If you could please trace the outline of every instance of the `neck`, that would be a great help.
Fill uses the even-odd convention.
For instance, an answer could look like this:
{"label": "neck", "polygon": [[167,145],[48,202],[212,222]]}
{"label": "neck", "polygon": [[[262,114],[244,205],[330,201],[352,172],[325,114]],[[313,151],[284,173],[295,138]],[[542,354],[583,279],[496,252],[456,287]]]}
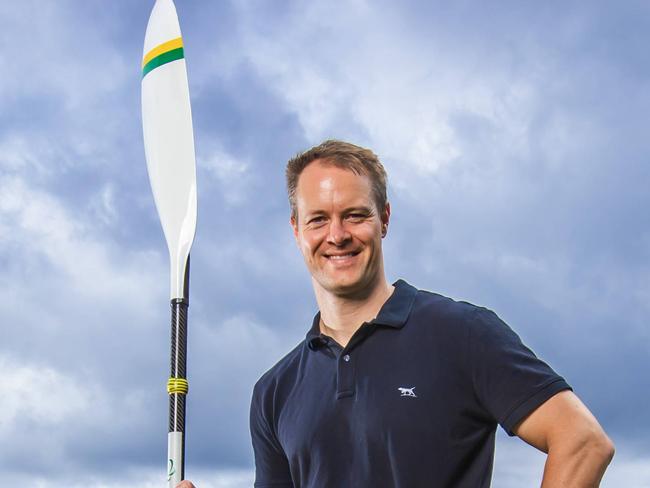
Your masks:
{"label": "neck", "polygon": [[337,341],[341,346],[345,347],[355,332],[362,324],[375,318],[383,305],[393,292],[394,287],[387,282],[382,272],[374,285],[364,290],[362,294],[354,295],[337,295],[327,291],[314,282],[314,289],[321,316],[321,332]]}

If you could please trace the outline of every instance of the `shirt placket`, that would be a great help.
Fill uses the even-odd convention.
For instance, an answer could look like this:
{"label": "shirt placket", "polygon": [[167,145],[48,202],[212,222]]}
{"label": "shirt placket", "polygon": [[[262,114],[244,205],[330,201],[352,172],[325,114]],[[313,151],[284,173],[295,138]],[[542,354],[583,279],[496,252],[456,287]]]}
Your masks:
{"label": "shirt placket", "polygon": [[358,346],[369,334],[372,328],[371,324],[364,323],[355,333],[345,348],[341,349],[338,345],[337,364],[337,399],[340,399],[354,396],[356,384],[356,365],[359,351]]}
{"label": "shirt placket", "polygon": [[354,372],[355,368],[355,355],[351,354],[347,347],[341,351],[337,358],[337,399],[340,399],[353,396],[355,392],[355,376]]}

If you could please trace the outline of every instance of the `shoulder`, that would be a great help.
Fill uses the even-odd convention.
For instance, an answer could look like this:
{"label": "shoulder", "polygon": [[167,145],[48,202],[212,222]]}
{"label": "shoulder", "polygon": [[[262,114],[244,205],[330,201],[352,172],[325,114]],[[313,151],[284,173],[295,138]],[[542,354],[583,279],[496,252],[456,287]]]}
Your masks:
{"label": "shoulder", "polygon": [[275,396],[275,392],[280,386],[293,380],[297,370],[297,366],[300,362],[305,345],[304,339],[298,344],[260,377],[255,384],[253,391],[253,399],[258,398],[263,401],[263,399],[269,396]]}
{"label": "shoulder", "polygon": [[421,308],[431,313],[444,316],[452,316],[458,318],[464,318],[475,313],[476,310],[482,308],[466,301],[458,300],[430,291],[421,289],[417,289],[416,300],[415,298],[414,308]]}
{"label": "shoulder", "polygon": [[500,321],[499,317],[491,310],[483,306],[474,304],[464,300],[457,300],[429,290],[415,288],[416,295],[413,307],[413,314],[424,313],[437,318],[452,320],[469,324],[475,324],[483,325],[496,321]]}
{"label": "shoulder", "polygon": [[462,300],[458,300],[430,291],[418,289],[409,318],[409,322],[417,324],[420,334],[427,330],[434,335],[435,340],[439,341],[447,339],[457,346],[483,340],[518,340],[517,336],[507,324],[497,316],[495,312],[485,307]]}
{"label": "shoulder", "polygon": [[411,313],[410,320],[427,322],[448,328],[452,327],[455,329],[464,330],[477,324],[485,313],[490,312],[488,309],[463,300],[458,300],[433,292],[426,290],[418,289],[416,295]]}

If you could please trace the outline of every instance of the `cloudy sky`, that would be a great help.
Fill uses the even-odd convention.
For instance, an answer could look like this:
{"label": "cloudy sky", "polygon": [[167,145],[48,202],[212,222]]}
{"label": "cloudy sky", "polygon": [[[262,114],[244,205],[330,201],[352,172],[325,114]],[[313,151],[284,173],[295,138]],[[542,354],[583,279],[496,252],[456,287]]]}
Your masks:
{"label": "cloudy sky", "polygon": [[[304,337],[315,308],[310,282],[290,233],[283,177],[284,162],[295,153],[331,136],[374,148],[388,168],[393,217],[385,245],[388,279],[405,278],[416,286],[492,308],[542,357],[565,376],[614,440],[618,451],[602,486],[650,487],[649,363],[650,343],[650,139],[647,134],[650,109],[650,6],[645,2],[448,2],[364,0],[298,2],[177,0],[190,82],[198,168],[199,220],[193,251],[188,366],[191,388],[188,404],[187,474],[205,488],[238,488],[252,485],[252,457],[246,417],[254,380]],[[0,312],[0,470],[4,484],[28,487],[164,487],[166,456],[169,325],[167,252],[146,174],[140,115],[140,66],[144,33],[153,0],[28,0],[0,3]],[[540,478],[545,456],[499,433],[493,486],[511,488],[535,485]]]}

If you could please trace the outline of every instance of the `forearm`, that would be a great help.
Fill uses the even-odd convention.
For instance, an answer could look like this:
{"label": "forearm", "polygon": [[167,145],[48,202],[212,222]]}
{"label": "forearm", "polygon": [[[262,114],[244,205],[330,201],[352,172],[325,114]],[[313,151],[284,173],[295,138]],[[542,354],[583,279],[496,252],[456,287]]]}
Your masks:
{"label": "forearm", "polygon": [[558,488],[562,487],[581,488],[595,488],[599,486],[602,477],[614,454],[614,448],[612,443],[607,439],[598,442],[576,446],[567,445],[554,447],[549,449],[543,475],[542,488]]}

